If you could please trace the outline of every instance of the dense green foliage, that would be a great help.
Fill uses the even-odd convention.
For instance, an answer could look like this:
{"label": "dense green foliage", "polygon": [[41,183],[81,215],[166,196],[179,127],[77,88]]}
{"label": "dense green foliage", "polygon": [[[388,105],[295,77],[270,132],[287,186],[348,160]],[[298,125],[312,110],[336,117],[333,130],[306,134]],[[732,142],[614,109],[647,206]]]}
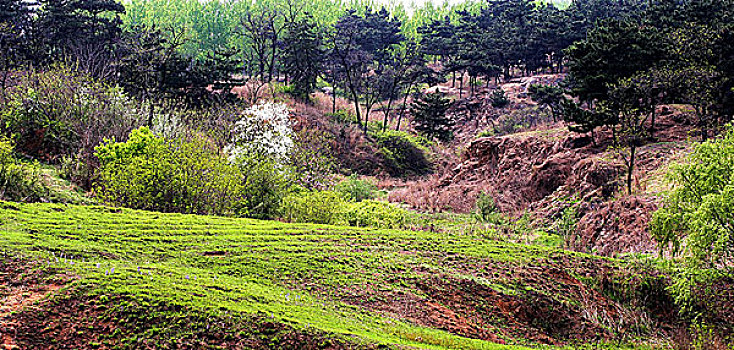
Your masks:
{"label": "dense green foliage", "polygon": [[40,172],[37,166],[20,162],[13,155],[13,149],[12,144],[9,140],[0,139],[0,199],[21,202],[33,202],[47,197],[49,190],[40,180]]}
{"label": "dense green foliage", "polygon": [[365,200],[360,202],[348,204],[343,213],[343,221],[350,226],[363,227],[387,228],[392,229],[403,229],[409,222],[409,215],[405,210],[398,207],[394,204],[380,201],[369,200]]}
{"label": "dense green foliage", "polygon": [[494,215],[498,212],[498,209],[494,199],[491,195],[485,192],[481,192],[477,198],[476,203],[476,215],[478,219],[484,222],[488,222],[492,220]]}
{"label": "dense green foliage", "polygon": [[237,212],[241,199],[240,195],[241,187],[239,170],[230,164],[226,158],[220,155],[201,140],[183,138],[167,140],[155,135],[148,128],[141,128],[133,131],[126,142],[118,142],[110,141],[98,147],[96,154],[100,161],[99,184],[96,193],[102,201],[109,204],[131,208],[169,212],[208,214],[229,214]]}
{"label": "dense green foliage", "polygon": [[428,151],[422,140],[404,132],[388,130],[387,131],[375,133],[374,136],[379,147],[379,151],[385,162],[386,169],[390,175],[397,176],[406,176],[423,175],[427,173],[431,170],[431,164],[428,158]]}
{"label": "dense green foliage", "polygon": [[361,180],[357,175],[352,175],[335,186],[336,191],[342,194],[343,197],[354,202],[359,202],[365,200],[374,199],[377,189],[375,185],[368,180]]}
{"label": "dense green foliage", "polygon": [[677,294],[679,303],[686,307],[686,312],[696,312],[691,307],[697,300],[697,283],[710,282],[723,276],[733,276],[731,264],[734,255],[734,176],[734,130],[730,129],[721,139],[709,141],[696,145],[695,149],[684,162],[673,166],[668,176],[675,187],[666,198],[663,207],[654,214],[651,226],[651,232],[664,248],[671,247],[673,254],[683,253],[683,264],[677,277],[679,282],[673,288]]}
{"label": "dense green foliage", "polygon": [[[655,106],[665,103],[684,103],[693,105],[698,116],[701,135],[705,141],[709,128],[721,119],[731,118],[734,99],[734,72],[730,64],[732,56],[731,42],[733,30],[731,16],[734,5],[732,1],[687,1],[671,2],[661,1],[635,12],[634,16],[603,21],[591,29],[585,39],[576,42],[567,51],[569,71],[568,84],[572,95],[578,99],[588,113],[570,105],[565,108],[564,116],[578,131],[589,132],[600,126],[606,126],[630,129],[630,114],[638,114],[631,119],[639,120],[649,114],[650,131],[655,129]],[[624,90],[624,101],[620,101],[620,90]],[[644,136],[637,131],[633,138]]]}
{"label": "dense green foliage", "polygon": [[284,198],[281,208],[281,217],[290,222],[295,222],[352,226],[357,227],[365,227],[399,229],[406,229],[413,220],[407,211],[391,203],[366,199],[356,202],[336,191],[306,191],[294,193]]}
{"label": "dense green foliage", "polygon": [[411,107],[411,114],[414,119],[414,128],[420,133],[430,138],[436,138],[442,141],[449,141],[452,137],[452,132],[451,130],[455,123],[451,116],[446,114],[451,105],[451,101],[443,96],[439,93],[425,94],[421,99],[415,101]]}

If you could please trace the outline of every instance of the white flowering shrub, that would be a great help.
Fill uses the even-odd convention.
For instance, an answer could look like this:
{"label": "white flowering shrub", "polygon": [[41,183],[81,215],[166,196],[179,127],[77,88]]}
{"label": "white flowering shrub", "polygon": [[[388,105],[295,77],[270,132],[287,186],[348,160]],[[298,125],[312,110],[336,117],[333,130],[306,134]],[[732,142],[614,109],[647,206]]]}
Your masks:
{"label": "white flowering shrub", "polygon": [[292,129],[289,112],[286,106],[279,103],[263,102],[246,109],[243,113],[243,117],[235,123],[231,143],[225,147],[230,162],[238,167],[242,175],[241,207],[238,211],[240,215],[255,218],[270,218],[276,213],[293,182],[293,173],[290,165],[292,152],[294,148],[294,133]]}
{"label": "white flowering shrub", "polygon": [[261,159],[271,161],[276,165],[281,166],[287,164],[294,146],[294,135],[287,106],[281,103],[265,102],[254,105],[243,112],[244,117],[235,123],[232,143],[225,148],[230,157],[230,162],[239,163],[244,159]]}

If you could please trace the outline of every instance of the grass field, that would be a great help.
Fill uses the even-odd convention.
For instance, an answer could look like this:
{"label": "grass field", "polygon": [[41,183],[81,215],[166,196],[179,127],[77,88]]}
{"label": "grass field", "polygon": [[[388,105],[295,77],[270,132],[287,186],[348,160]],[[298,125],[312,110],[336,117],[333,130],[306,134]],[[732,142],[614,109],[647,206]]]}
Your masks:
{"label": "grass field", "polygon": [[[233,317],[278,323],[307,334],[318,334],[357,346],[410,346],[429,349],[513,349],[532,344],[562,344],[583,333],[572,333],[578,323],[604,334],[614,332],[614,325],[604,320],[602,307],[597,307],[597,321],[567,319],[560,324],[534,324],[533,310],[572,318],[584,310],[586,302],[603,298],[595,289],[597,276],[616,268],[619,262],[546,247],[515,244],[459,232],[444,233],[364,229],[231,218],[157,213],[104,207],[0,202],[0,249],[8,256],[25,261],[31,270],[44,270],[46,275],[67,274],[72,282],[65,288],[96,297],[97,302],[124,296],[125,304],[138,313],[150,304],[152,318],[161,319],[160,309],[155,305],[176,305],[178,310],[194,310],[202,324],[181,325],[174,330],[147,326],[116,337],[116,343],[129,346],[147,338],[170,339],[197,332],[194,328]],[[539,304],[524,309],[520,302],[531,299]],[[172,314],[164,317],[186,319]]]}

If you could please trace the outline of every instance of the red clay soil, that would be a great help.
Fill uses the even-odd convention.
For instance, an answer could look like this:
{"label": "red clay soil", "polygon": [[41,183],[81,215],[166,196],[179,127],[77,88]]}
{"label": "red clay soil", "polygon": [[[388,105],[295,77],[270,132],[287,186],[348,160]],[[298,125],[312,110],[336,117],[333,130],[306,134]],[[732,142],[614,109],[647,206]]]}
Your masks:
{"label": "red clay soil", "polygon": [[658,248],[649,233],[648,226],[651,218],[658,205],[653,198],[639,196],[628,196],[617,200],[600,203],[597,208],[591,208],[588,214],[583,216],[579,222],[575,240],[572,244],[578,249],[609,256],[619,252],[631,253],[642,252],[653,252]]}
{"label": "red clay soil", "polygon": [[615,162],[609,162],[593,158],[598,150],[589,144],[588,137],[572,135],[562,130],[539,135],[492,137],[480,138],[469,144],[460,163],[442,174],[437,174],[425,181],[409,183],[406,188],[391,192],[390,199],[394,201],[403,201],[417,209],[426,210],[438,210],[451,209],[461,212],[467,212],[472,210],[475,198],[483,191],[491,194],[501,211],[511,213],[522,211],[535,202],[540,201],[563,186],[570,187],[581,193],[600,190],[602,195],[612,193],[615,186],[605,190],[604,186],[616,179],[621,171],[621,165]]}
{"label": "red clay soil", "polygon": [[[476,139],[469,144],[457,163],[423,180],[409,182],[389,193],[390,201],[406,203],[416,210],[469,212],[473,210],[476,199],[481,192],[491,194],[501,212],[512,215],[528,211],[550,222],[555,221],[572,202],[576,202],[581,219],[578,232],[580,249],[607,255],[656,250],[647,232],[647,224],[651,212],[657,207],[655,195],[645,195],[617,200],[625,190],[624,177],[626,168],[614,151],[610,151],[613,139],[610,130],[597,131],[593,144],[590,136],[572,133],[563,128]],[[690,137],[692,124],[686,115],[678,111],[674,113],[667,107],[662,107],[658,118],[654,135],[647,144],[639,149],[633,185],[638,192],[644,192],[648,176],[687,149],[685,140]]]}

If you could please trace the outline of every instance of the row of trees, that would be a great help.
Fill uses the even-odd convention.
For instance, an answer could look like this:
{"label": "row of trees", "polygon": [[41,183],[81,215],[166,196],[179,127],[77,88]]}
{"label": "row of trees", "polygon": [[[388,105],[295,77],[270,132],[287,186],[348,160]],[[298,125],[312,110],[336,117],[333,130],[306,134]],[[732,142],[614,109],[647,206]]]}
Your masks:
{"label": "row of trees", "polygon": [[[351,10],[341,3],[333,4],[339,15],[330,22],[303,10],[320,5],[292,2],[240,4],[171,2],[183,9],[207,7],[197,20],[182,26],[161,26],[150,23],[152,14],[160,16],[160,23],[176,24],[178,13],[149,12],[153,3],[133,1],[125,8],[115,1],[1,0],[0,32],[2,87],[8,79],[8,73],[22,66],[42,66],[62,62],[95,77],[121,85],[130,94],[149,104],[150,121],[161,100],[201,107],[229,97],[229,87],[235,84],[251,86],[254,97],[265,84],[278,80],[290,85],[294,95],[306,99],[321,77],[335,89],[353,101],[357,123],[366,130],[368,117],[375,106],[383,103],[383,130],[396,106],[403,110],[408,93],[422,83],[434,83],[449,75],[469,76],[476,83],[481,76],[488,81],[545,69],[560,71],[568,61],[570,94],[580,103],[561,102],[564,93],[545,91],[551,97],[543,103],[557,110],[563,105],[565,118],[574,123],[577,131],[589,131],[606,124],[636,131],[649,118],[654,129],[655,105],[671,99],[695,106],[705,138],[709,122],[728,112],[731,82],[730,10],[731,1],[613,0],[574,1],[565,9],[528,0],[489,0],[485,3],[465,5],[452,11],[437,9],[423,13],[420,27],[412,19],[409,32],[400,11],[363,9]],[[204,50],[190,53],[192,41]],[[625,117],[647,115],[642,121]],[[428,68],[430,59],[440,64]]]}
{"label": "row of trees", "polygon": [[489,0],[484,6],[456,11],[419,28],[423,53],[441,61],[443,72],[463,76],[467,73],[474,84],[479,77],[484,77],[488,84],[491,79],[509,78],[518,73],[528,73],[548,69],[562,71],[566,57],[564,50],[574,42],[583,38],[598,20],[609,18],[621,18],[638,12],[647,1],[618,1],[602,0],[574,1],[568,7],[561,9],[552,4],[526,0]]}

